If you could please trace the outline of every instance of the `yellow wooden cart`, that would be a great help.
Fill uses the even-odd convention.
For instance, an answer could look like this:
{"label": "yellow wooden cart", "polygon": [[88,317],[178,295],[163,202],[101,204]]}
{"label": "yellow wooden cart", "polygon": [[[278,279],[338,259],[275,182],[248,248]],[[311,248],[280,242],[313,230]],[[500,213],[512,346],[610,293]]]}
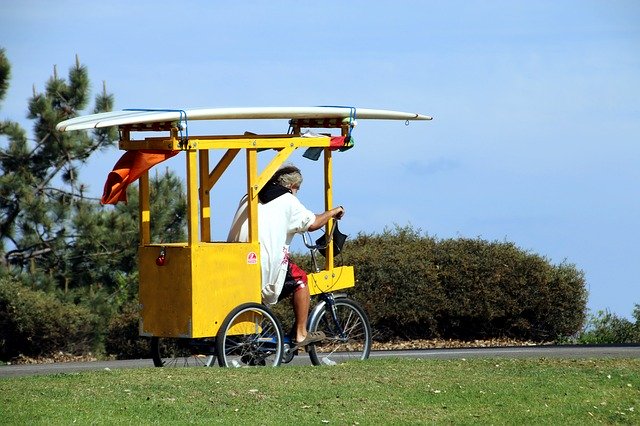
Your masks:
{"label": "yellow wooden cart", "polygon": [[[365,109],[360,115],[354,108],[330,107],[305,108],[261,108],[263,118],[290,118],[288,134],[257,134],[196,136],[187,134],[189,119],[254,118],[257,109],[169,110],[128,110],[75,118],[58,124],[58,130],[73,130],[118,125],[120,137],[119,148],[127,151],[181,153],[185,158],[187,197],[187,242],[159,244],[150,242],[150,192],[148,172],[142,173],[139,181],[140,219],[139,271],[140,335],[151,337],[152,357],[156,366],[212,365],[217,356],[220,366],[275,365],[290,361],[295,352],[278,319],[261,301],[261,279],[257,213],[259,192],[279,167],[283,165],[295,150],[303,148],[322,155],[324,178],[324,205],[326,210],[333,208],[333,152],[349,144],[356,117],[411,120],[431,119],[422,115]],[[339,362],[346,358],[367,359],[371,344],[371,329],[365,312],[359,305],[342,294],[333,293],[355,286],[353,266],[334,266],[333,245],[327,244],[324,267],[308,275],[310,293],[321,297],[309,317],[309,331],[323,330],[328,338],[323,342],[311,345],[307,349],[314,364]],[[211,191],[238,156],[245,158],[249,240],[245,243],[211,241]],[[259,171],[258,151],[275,150],[277,154]],[[302,135],[302,129],[320,129],[339,134]],[[222,150],[216,165],[209,164],[211,150]],[[154,132],[153,136],[141,137],[145,132]],[[309,244],[312,253],[319,248]]]}

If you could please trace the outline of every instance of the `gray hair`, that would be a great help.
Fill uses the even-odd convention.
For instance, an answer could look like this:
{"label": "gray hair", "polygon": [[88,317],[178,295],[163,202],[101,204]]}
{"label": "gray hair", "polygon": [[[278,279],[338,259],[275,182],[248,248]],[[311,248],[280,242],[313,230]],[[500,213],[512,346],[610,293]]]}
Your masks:
{"label": "gray hair", "polygon": [[286,165],[277,170],[271,180],[287,188],[291,188],[294,187],[299,188],[302,183],[303,178],[301,173],[299,169],[295,166],[291,165]]}

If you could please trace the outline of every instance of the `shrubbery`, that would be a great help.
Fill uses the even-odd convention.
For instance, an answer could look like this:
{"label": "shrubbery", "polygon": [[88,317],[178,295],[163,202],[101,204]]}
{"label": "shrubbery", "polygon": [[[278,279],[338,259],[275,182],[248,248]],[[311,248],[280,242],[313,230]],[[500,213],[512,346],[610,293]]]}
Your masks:
{"label": "shrubbery", "polygon": [[115,315],[109,324],[105,341],[105,350],[107,354],[116,356],[116,358],[122,359],[149,358],[150,350],[149,338],[145,337],[139,336],[139,325],[140,315],[137,302],[124,306],[121,313]]}
{"label": "shrubbery", "polygon": [[611,313],[607,311],[601,311],[594,315],[590,316],[584,329],[573,342],[584,344],[623,344],[640,343],[640,305],[636,304],[633,314],[635,323]]}
{"label": "shrubbery", "polygon": [[3,277],[0,281],[0,359],[7,360],[20,355],[31,357],[44,356],[61,351],[67,353],[80,355],[94,351],[97,339],[96,331],[97,316],[93,314],[86,308],[59,301],[53,294],[32,290],[19,283]]}
{"label": "shrubbery", "polygon": [[490,242],[479,239],[452,239],[440,240],[423,235],[410,227],[398,228],[378,234],[360,234],[348,242],[341,261],[345,264],[355,265],[357,285],[351,292],[352,296],[363,304],[380,339],[395,337],[408,338],[455,338],[468,340],[496,337],[509,337],[539,341],[547,341],[576,333],[584,323],[587,296],[583,272],[568,264],[553,265],[545,258],[522,250],[508,242]]}

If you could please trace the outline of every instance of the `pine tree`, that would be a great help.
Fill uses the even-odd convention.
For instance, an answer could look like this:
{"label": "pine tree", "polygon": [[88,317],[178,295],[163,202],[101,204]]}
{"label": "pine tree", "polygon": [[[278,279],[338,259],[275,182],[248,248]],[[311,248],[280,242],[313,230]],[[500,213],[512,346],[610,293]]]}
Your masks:
{"label": "pine tree", "polygon": [[[85,195],[86,190],[79,177],[81,167],[94,152],[111,148],[116,137],[115,128],[97,129],[90,135],[85,132],[59,132],[54,129],[59,121],[79,115],[88,102],[89,82],[87,69],[77,60],[69,72],[68,81],[59,77],[56,68],[43,93],[35,93],[29,102],[29,118],[34,120],[35,141],[30,143],[24,130],[15,122],[3,121],[0,136],[5,135],[9,141],[6,147],[0,147],[0,267],[11,268],[25,281],[47,290],[59,289],[66,294],[70,289],[89,287],[92,293],[103,287],[110,294],[122,287],[122,282],[136,283],[138,232],[138,201],[136,184],[129,188],[129,203],[116,206],[101,206],[98,201]],[[156,173],[151,179],[152,242],[184,241],[185,237],[186,203],[182,181],[174,174],[168,171],[160,176]],[[5,95],[10,75],[10,66],[4,51],[0,49],[0,95]],[[112,110],[113,95],[108,94],[103,84],[102,93],[96,95],[94,113]]]}
{"label": "pine tree", "polygon": [[[17,123],[10,120],[0,121],[0,276],[9,275],[32,287],[55,293],[63,301],[86,306],[100,318],[95,335],[104,335],[110,317],[123,305],[135,299],[137,295],[138,203],[137,184],[129,187],[129,203],[103,207],[98,200],[86,196],[86,188],[79,179],[82,167],[93,153],[113,147],[117,135],[116,128],[97,129],[90,134],[86,132],[59,133],[54,127],[61,121],[80,115],[88,104],[90,87],[87,68],[76,59],[76,64],[70,69],[67,80],[60,78],[55,67],[53,75],[47,82],[43,94],[35,91],[28,105],[28,118],[34,120],[33,139],[29,139],[25,130]],[[182,181],[174,174],[168,171],[150,178],[151,202],[151,235],[153,243],[185,241],[186,236],[186,200]],[[0,48],[0,102],[4,99],[9,85],[11,67],[4,50]],[[102,91],[95,98],[94,113],[111,111],[114,100],[103,84]]]}
{"label": "pine tree", "polygon": [[[54,127],[62,120],[79,115],[88,103],[90,85],[87,68],[76,59],[76,64],[69,71],[68,80],[59,77],[55,66],[52,78],[47,81],[44,93],[38,93],[35,89],[28,106],[28,118],[34,120],[33,141],[27,138],[26,131],[13,121],[3,121],[0,127],[0,135],[5,135],[8,140],[7,146],[0,147],[0,168],[2,172],[0,179],[0,257],[5,267],[15,267],[32,272],[41,271],[37,279],[39,286],[46,288],[70,282],[65,254],[75,238],[73,223],[74,214],[96,201],[86,197],[86,188],[79,179],[79,169],[95,151],[111,148],[116,138],[115,128],[99,129],[90,135],[85,132],[60,133]],[[9,84],[10,66],[3,48],[0,52],[0,95],[4,96]],[[103,84],[103,91],[96,96],[94,113],[112,110],[113,95],[107,93]]]}
{"label": "pine tree", "polygon": [[[8,148],[0,150],[0,163],[3,172],[0,181],[0,254],[4,260],[5,240],[15,243],[14,223],[20,211],[20,206],[16,197],[12,192],[12,187],[16,187],[19,180],[29,177],[24,174],[28,174],[24,167],[24,161],[28,154],[26,133],[17,123],[9,120],[0,121],[0,135],[6,136],[9,142]],[[4,100],[8,89],[11,72],[11,67],[4,50],[0,48],[0,103]],[[11,175],[7,172],[11,170]]]}

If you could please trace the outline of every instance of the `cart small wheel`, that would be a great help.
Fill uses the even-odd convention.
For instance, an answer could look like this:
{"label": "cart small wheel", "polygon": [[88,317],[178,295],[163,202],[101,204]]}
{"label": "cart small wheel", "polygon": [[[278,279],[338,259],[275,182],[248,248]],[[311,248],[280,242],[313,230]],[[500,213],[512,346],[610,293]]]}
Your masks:
{"label": "cart small wheel", "polygon": [[226,317],[219,330],[216,339],[216,346],[219,365],[223,367],[266,366],[278,366],[282,362],[283,354],[283,334],[282,327],[278,319],[266,306],[256,303],[247,303],[237,307]]}
{"label": "cart small wheel", "polygon": [[309,331],[323,331],[326,336],[326,340],[309,345],[308,352],[313,365],[327,364],[331,365],[351,360],[364,360],[369,357],[372,340],[372,333],[368,318],[363,308],[353,300],[345,298],[335,298],[335,317],[331,311],[329,304],[325,304],[318,314],[310,319]]}
{"label": "cart small wheel", "polygon": [[215,352],[215,339],[211,338],[194,339],[186,338],[162,338],[153,336],[150,341],[152,359],[155,367],[192,367],[203,366],[205,367],[214,366],[216,357]]}

